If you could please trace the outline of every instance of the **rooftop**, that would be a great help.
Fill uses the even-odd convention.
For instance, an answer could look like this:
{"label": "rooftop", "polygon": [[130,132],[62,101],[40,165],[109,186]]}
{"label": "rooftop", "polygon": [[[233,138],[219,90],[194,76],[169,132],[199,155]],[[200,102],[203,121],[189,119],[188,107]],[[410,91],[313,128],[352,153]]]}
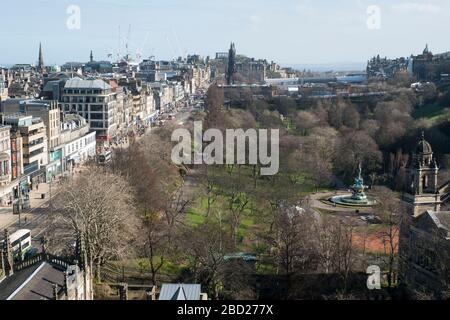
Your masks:
{"label": "rooftop", "polygon": [[433,219],[437,225],[439,227],[448,231],[450,231],[450,211],[440,211],[438,212],[430,212],[430,215]]}
{"label": "rooftop", "polygon": [[62,288],[64,283],[64,276],[62,268],[59,268],[47,262],[42,262],[14,273],[13,275],[4,279],[0,284],[0,300],[53,300],[53,284],[57,284],[59,288]]}
{"label": "rooftop", "polygon": [[161,288],[160,297],[159,295],[159,300],[200,300],[201,290],[201,284],[163,284]]}
{"label": "rooftop", "polygon": [[96,89],[107,90],[111,89],[111,86],[104,81],[99,79],[89,79],[85,80],[77,77],[67,80],[67,81],[65,85],[65,89],[71,88],[74,89]]}

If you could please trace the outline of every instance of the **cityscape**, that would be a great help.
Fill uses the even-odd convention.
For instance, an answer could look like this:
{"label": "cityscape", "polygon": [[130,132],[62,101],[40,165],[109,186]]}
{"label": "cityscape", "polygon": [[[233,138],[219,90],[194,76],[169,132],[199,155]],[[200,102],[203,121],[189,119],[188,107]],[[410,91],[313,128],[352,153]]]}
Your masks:
{"label": "cityscape", "polygon": [[[242,42],[241,35],[217,35],[222,45],[211,52],[210,45],[189,53],[182,48],[169,58],[154,54],[165,50],[132,50],[133,20],[119,28],[117,49],[110,51],[89,39],[81,40],[72,56],[62,56],[48,48],[56,48],[57,37],[45,37],[19,44],[30,56],[10,63],[11,56],[0,57],[0,300],[85,300],[190,301],[407,300],[449,300],[450,287],[450,51],[435,51],[431,42],[418,51],[406,42],[401,45],[403,55],[385,57],[383,48],[359,59],[365,63],[339,63],[325,67],[325,59],[314,61],[279,62],[272,53],[246,54],[249,43]],[[382,28],[383,6],[372,5],[362,11],[368,33]],[[82,28],[83,5],[68,5],[66,26],[72,33]],[[210,317],[211,308],[190,309],[187,303],[177,314]],[[139,10],[140,4],[117,1],[126,10]],[[260,20],[253,16],[251,31],[261,32]],[[269,304],[251,314],[274,314]],[[188,41],[174,33],[173,41],[179,48]],[[437,0],[427,6],[411,7],[429,14]],[[80,48],[85,48],[85,58],[76,62]],[[243,315],[232,308],[228,314]],[[14,46],[2,41],[13,52]]]}

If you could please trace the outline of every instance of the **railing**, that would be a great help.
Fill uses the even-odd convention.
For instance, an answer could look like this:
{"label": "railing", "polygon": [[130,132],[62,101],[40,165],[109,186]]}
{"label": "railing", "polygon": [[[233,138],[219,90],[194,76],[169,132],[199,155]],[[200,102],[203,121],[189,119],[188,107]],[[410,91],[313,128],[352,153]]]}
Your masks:
{"label": "railing", "polygon": [[41,253],[21,262],[14,264],[14,271],[19,271],[39,263],[45,261],[61,267],[65,269],[66,269],[72,264],[67,261],[50,254],[46,253]]}

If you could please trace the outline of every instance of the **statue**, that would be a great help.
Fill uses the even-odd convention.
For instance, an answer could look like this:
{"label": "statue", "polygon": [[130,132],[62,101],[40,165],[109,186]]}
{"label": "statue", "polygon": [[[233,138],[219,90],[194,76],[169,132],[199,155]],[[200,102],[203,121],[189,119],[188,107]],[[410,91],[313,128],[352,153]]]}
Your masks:
{"label": "statue", "polygon": [[355,178],[355,184],[350,188],[353,190],[353,194],[351,198],[358,201],[362,201],[367,199],[367,197],[364,192],[367,188],[368,187],[364,185],[364,181],[362,177],[362,165],[360,161],[359,166],[359,173],[357,178]]}

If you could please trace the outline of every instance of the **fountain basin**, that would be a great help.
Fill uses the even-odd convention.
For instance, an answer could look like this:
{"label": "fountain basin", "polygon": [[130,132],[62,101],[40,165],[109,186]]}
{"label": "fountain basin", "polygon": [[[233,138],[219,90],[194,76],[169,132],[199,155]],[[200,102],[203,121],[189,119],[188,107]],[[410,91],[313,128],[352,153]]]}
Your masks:
{"label": "fountain basin", "polygon": [[378,204],[378,201],[374,198],[369,196],[363,195],[359,197],[354,195],[355,194],[347,194],[349,195],[345,195],[335,196],[329,199],[330,202],[339,205],[355,207],[372,207]]}

